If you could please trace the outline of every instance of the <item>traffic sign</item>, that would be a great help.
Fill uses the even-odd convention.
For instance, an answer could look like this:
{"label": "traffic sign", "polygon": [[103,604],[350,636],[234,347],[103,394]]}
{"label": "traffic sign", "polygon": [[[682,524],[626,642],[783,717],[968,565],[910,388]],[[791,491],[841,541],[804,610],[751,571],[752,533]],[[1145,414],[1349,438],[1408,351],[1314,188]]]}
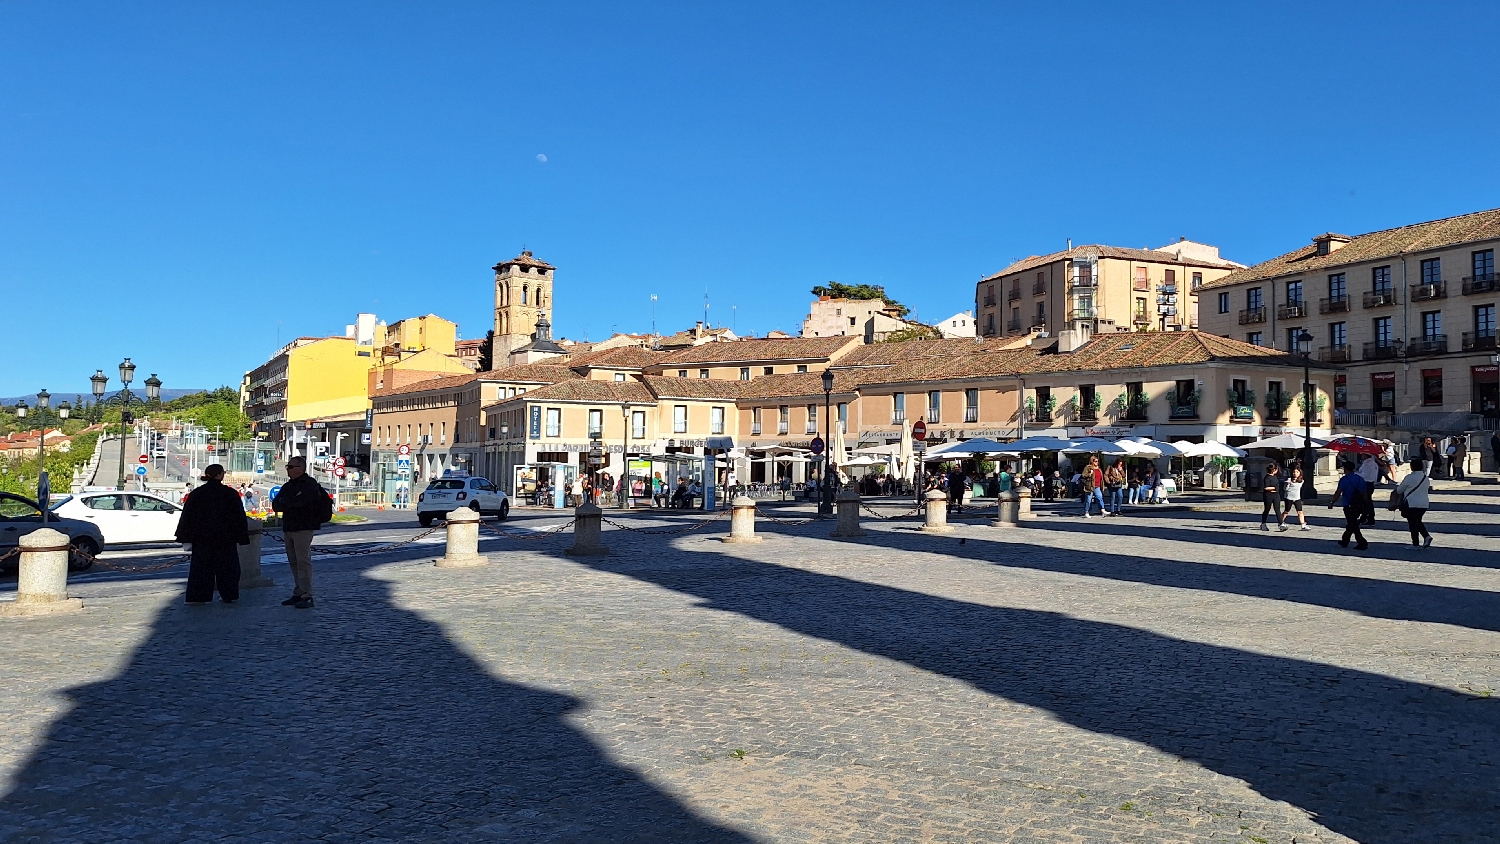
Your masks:
{"label": "traffic sign", "polygon": [[144,466],[145,464],[149,463],[149,458],[147,454],[141,454],[138,459],[138,462]]}
{"label": "traffic sign", "polygon": [[135,468],[135,473],[139,476],[144,476],[147,474],[147,470],[145,466],[139,466]]}
{"label": "traffic sign", "polygon": [[337,466],[333,469],[333,473],[335,477],[342,478],[346,475],[346,469],[342,466]]}
{"label": "traffic sign", "polygon": [[341,456],[334,458],[332,462],[335,468],[344,468],[347,464],[346,459]]}
{"label": "traffic sign", "polygon": [[403,444],[398,447],[398,455],[405,456],[410,454],[410,449],[409,445]]}
{"label": "traffic sign", "polygon": [[926,437],[926,425],[924,421],[919,420],[913,425],[912,432],[912,436],[914,440],[920,441],[924,441]]}
{"label": "traffic sign", "polygon": [[281,485],[274,485],[270,490],[268,495],[268,499],[274,499],[278,495],[282,488]]}
{"label": "traffic sign", "polygon": [[815,455],[820,455],[824,452],[825,446],[824,440],[820,437],[815,436],[811,442],[809,447],[811,452]]}

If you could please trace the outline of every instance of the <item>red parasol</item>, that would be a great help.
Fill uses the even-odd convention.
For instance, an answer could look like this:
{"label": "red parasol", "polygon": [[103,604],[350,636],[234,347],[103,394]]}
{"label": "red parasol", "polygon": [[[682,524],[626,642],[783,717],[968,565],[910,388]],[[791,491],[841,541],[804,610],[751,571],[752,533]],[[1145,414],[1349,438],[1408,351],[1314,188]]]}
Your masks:
{"label": "red parasol", "polygon": [[1385,449],[1382,442],[1356,436],[1341,436],[1328,441],[1325,448],[1339,452],[1366,455],[1382,455]]}

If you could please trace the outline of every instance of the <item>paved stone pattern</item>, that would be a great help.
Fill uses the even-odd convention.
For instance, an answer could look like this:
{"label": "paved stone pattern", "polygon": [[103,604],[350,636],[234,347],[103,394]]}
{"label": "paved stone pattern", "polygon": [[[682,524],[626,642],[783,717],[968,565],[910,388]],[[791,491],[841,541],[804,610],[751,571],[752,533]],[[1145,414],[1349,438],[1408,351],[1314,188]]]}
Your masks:
{"label": "paved stone pattern", "polygon": [[1045,518],[1016,531],[963,524],[952,536],[920,535],[912,522],[867,522],[865,540],[830,540],[831,524],[759,525],[765,543],[735,546],[716,541],[728,524],[676,538],[606,531],[609,558],[566,558],[567,535],[532,542],[486,539],[487,569],[435,569],[433,547],[321,562],[317,610],[280,608],[281,588],[252,591],[238,606],[183,607],[176,577],[82,579],[85,613],[3,625],[0,841],[607,841],[1486,842],[1500,817],[1500,703],[1500,561],[1495,553],[1500,496],[1477,487],[1434,496],[1435,548],[1416,551],[1389,521],[1372,532],[1373,555],[1338,549],[1327,511],[1314,509],[1315,532],[1261,534],[1248,514],[1153,513],[1122,519]]}

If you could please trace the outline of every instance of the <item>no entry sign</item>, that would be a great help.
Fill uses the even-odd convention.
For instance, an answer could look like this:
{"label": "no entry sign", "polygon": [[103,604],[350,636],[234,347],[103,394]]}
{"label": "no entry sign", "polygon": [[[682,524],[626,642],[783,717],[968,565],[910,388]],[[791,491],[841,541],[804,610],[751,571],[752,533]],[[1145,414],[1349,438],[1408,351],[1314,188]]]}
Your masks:
{"label": "no entry sign", "polygon": [[914,440],[921,441],[925,440],[926,432],[926,426],[924,421],[920,420],[913,425],[912,432],[912,436]]}
{"label": "no entry sign", "polygon": [[138,459],[138,462],[143,465],[147,464],[149,461],[149,457],[145,454],[141,454]]}

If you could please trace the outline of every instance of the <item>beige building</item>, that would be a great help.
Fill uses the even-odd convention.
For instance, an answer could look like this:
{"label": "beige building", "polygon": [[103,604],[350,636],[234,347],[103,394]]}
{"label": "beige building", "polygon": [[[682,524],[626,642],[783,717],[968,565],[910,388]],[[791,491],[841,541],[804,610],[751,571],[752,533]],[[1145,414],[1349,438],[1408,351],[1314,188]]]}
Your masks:
{"label": "beige building", "polygon": [[1335,395],[1335,412],[1341,427],[1381,436],[1453,433],[1495,426],[1500,393],[1494,361],[1496,307],[1500,300],[1493,257],[1500,242],[1500,208],[1351,237],[1332,233],[1318,235],[1305,247],[1204,284],[1203,328],[1256,345],[1292,351],[1302,331],[1312,334],[1311,351],[1317,360],[1347,368]]}
{"label": "beige building", "polygon": [[900,308],[887,304],[883,299],[852,299],[821,296],[811,303],[808,316],[804,320],[801,334],[803,338],[848,336],[861,338],[864,343],[881,342],[895,332],[924,327],[900,317]]}
{"label": "beige building", "polygon": [[859,347],[863,342],[860,337],[841,336],[774,339],[757,339],[711,343],[681,349],[664,355],[645,370],[646,374],[692,378],[747,381],[768,375],[804,372],[819,372],[833,361]]}
{"label": "beige building", "polygon": [[523,250],[520,256],[495,264],[495,311],[493,355],[496,361],[506,360],[511,351],[532,342],[539,320],[550,319],[555,267],[534,257],[530,251]]}
{"label": "beige building", "polygon": [[1099,245],[1071,246],[1062,252],[1026,258],[977,283],[975,300],[979,337],[1014,337],[1033,332],[1056,333],[1082,321],[1091,333],[1139,330],[1184,330],[1197,327],[1197,288],[1222,277],[1243,265],[1220,258],[1216,247],[1185,240],[1157,249],[1136,249]]}

